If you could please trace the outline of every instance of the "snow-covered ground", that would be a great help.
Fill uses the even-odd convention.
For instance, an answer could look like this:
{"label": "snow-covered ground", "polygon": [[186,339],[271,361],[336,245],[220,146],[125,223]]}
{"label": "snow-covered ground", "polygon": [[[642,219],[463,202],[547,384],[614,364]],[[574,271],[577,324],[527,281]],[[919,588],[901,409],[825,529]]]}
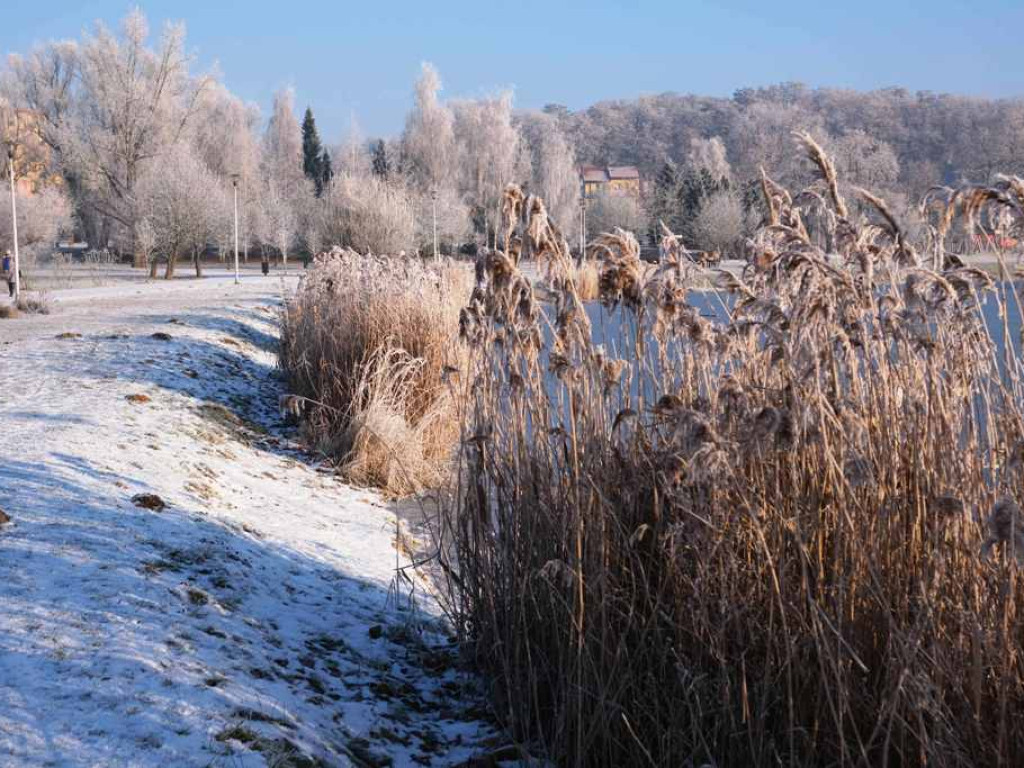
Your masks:
{"label": "snow-covered ground", "polygon": [[[475,680],[462,670],[430,602],[417,588],[418,611],[409,610],[409,583],[394,588],[395,566],[405,558],[395,544],[398,520],[375,494],[345,486],[299,451],[276,409],[282,384],[275,370],[276,306],[295,278],[247,276],[239,287],[227,279],[142,283],[54,293],[55,314],[0,321],[0,507],[12,520],[0,528],[0,766],[213,766],[456,765],[497,742],[486,724]],[[138,494],[156,494],[168,505],[163,511],[137,507],[131,499]]]}

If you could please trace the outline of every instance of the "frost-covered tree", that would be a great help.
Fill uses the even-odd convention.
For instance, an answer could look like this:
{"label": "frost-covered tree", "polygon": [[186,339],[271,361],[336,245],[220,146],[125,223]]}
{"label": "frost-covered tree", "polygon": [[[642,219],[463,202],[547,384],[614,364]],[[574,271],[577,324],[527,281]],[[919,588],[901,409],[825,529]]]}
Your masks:
{"label": "frost-covered tree", "polygon": [[587,238],[588,242],[599,234],[612,231],[617,227],[636,233],[643,232],[647,220],[642,207],[634,196],[626,195],[600,194],[588,200],[587,211]]}
{"label": "frost-covered tree", "polygon": [[742,202],[733,191],[722,189],[708,196],[702,202],[690,229],[693,236],[693,248],[709,251],[718,251],[723,254],[732,255],[744,236],[746,221]]}
{"label": "frost-covered tree", "polygon": [[363,177],[339,176],[332,187],[325,195],[325,207],[323,238],[326,244],[347,245],[362,253],[396,254],[410,251],[415,247],[417,222],[413,195],[404,186],[389,184],[372,174]]}
{"label": "frost-covered tree", "polygon": [[436,199],[432,199],[430,192],[425,190],[409,190],[415,217],[415,240],[422,253],[432,254],[433,242],[433,227],[435,212],[439,247],[443,251],[450,251],[467,241],[472,234],[472,220],[468,206],[464,203],[457,191],[451,188],[442,188],[436,192]]}
{"label": "frost-covered tree", "polygon": [[[69,113],[62,154],[89,191],[88,202],[92,208],[117,223],[131,251],[138,214],[137,184],[153,164],[176,144],[196,113],[200,94],[211,83],[208,77],[193,78],[189,71],[189,58],[184,51],[185,31],[182,25],[167,24],[155,50],[147,47],[148,25],[142,13],[136,9],[123,20],[120,34],[115,34],[99,23],[94,34],[86,36],[78,52],[78,86]],[[136,264],[144,263],[141,255],[136,253]]]}
{"label": "frost-covered tree", "polygon": [[264,136],[263,146],[264,154],[263,158],[266,175],[274,179],[279,186],[293,188],[303,179],[302,139],[300,126],[294,115],[294,91],[290,88],[279,90],[274,96],[272,110]]}
{"label": "frost-covered tree", "polygon": [[700,138],[693,138],[690,142],[690,149],[687,160],[691,168],[705,172],[717,183],[730,180],[732,174],[732,170],[727,158],[725,144],[718,136],[706,139]]}
{"label": "frost-covered tree", "polygon": [[555,118],[543,113],[531,113],[521,117],[520,122],[524,146],[528,153],[531,169],[529,191],[543,197],[550,215],[571,243],[575,243],[579,234],[579,204],[581,189],[578,167],[573,150]]}
{"label": "frost-covered tree", "polygon": [[[152,231],[156,249],[166,256],[165,279],[174,277],[178,259],[184,254],[192,254],[197,276],[201,276],[201,252],[215,235],[216,217],[225,204],[221,182],[190,147],[180,143],[148,167],[145,174],[138,180],[136,194],[138,221],[145,221]],[[156,264],[154,259],[151,265],[151,274],[155,274]]]}
{"label": "frost-covered tree", "polygon": [[259,136],[260,114],[258,106],[245,103],[220,83],[211,83],[199,97],[195,116],[185,137],[210,170],[219,177],[229,181],[234,174],[238,176],[242,184],[254,183],[260,170],[262,148]]}
{"label": "frost-covered tree", "polygon": [[287,187],[274,178],[269,176],[261,189],[259,204],[259,214],[256,222],[258,239],[263,243],[274,247],[280,254],[283,265],[287,268],[287,258],[298,237],[300,224],[298,212],[297,196],[310,196],[301,182]]}
{"label": "frost-covered tree", "polygon": [[517,172],[521,172],[520,135],[512,120],[512,93],[506,92],[493,98],[469,101],[458,101],[453,104],[455,137],[458,161],[458,187],[475,211],[478,219],[484,222],[487,231],[496,233],[500,220],[500,198],[506,184],[524,180],[517,178]]}
{"label": "frost-covered tree", "polygon": [[[23,265],[30,264],[34,258],[52,251],[60,235],[69,230],[73,223],[72,208],[69,198],[61,186],[47,186],[29,194],[16,185],[16,203],[18,218],[18,234],[20,255]],[[0,207],[0,246],[5,250],[13,247],[13,233],[10,200],[10,184],[5,180],[0,180],[0,201],[5,202]]]}
{"label": "frost-covered tree", "polygon": [[26,55],[12,54],[8,61],[8,68],[0,79],[0,93],[8,103],[26,110],[34,116],[34,131],[49,151],[54,170],[63,170],[63,151],[69,140],[71,112],[74,106],[76,77],[78,73],[79,47],[74,41],[59,41],[42,45]]}
{"label": "frost-covered tree", "polygon": [[294,114],[294,95],[292,89],[284,89],[275,94],[272,112],[264,137],[263,172],[260,194],[259,239],[279,250],[284,266],[298,235],[299,223],[299,207],[304,204],[303,198],[309,197],[302,168],[302,143],[301,130]]}
{"label": "frost-covered tree", "polygon": [[407,117],[402,140],[402,149],[405,164],[410,175],[420,187],[438,189],[450,187],[454,182],[456,149],[454,129],[454,118],[448,106],[440,102],[439,96],[442,86],[439,74],[433,65],[425,62],[421,68],[421,75],[415,86],[415,105]]}
{"label": "frost-covered tree", "polygon": [[855,185],[874,190],[890,190],[896,183],[900,173],[900,165],[895,153],[887,143],[872,136],[861,130],[853,130],[830,143],[840,180]]}

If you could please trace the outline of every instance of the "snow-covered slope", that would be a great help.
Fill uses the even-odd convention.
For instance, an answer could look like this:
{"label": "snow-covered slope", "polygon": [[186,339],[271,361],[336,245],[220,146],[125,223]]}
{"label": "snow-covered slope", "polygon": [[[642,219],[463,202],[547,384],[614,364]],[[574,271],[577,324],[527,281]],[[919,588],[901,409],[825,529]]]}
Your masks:
{"label": "snow-covered slope", "polygon": [[[489,740],[471,678],[457,670],[450,645],[432,614],[407,610],[409,594],[394,592],[396,518],[373,493],[347,487],[296,450],[276,409],[282,385],[274,370],[275,308],[286,283],[249,277],[240,288],[219,280],[68,294],[52,316],[0,321],[0,507],[12,520],[0,528],[0,766],[155,766],[456,765]],[[168,505],[160,511],[133,505],[136,494],[156,494]]]}

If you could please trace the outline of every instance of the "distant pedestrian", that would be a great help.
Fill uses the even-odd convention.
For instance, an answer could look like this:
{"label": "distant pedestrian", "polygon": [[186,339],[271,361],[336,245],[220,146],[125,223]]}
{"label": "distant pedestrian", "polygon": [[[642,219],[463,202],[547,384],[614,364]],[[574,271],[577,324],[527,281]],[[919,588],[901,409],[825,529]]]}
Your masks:
{"label": "distant pedestrian", "polygon": [[15,291],[15,275],[13,267],[13,263],[10,251],[7,251],[4,256],[0,265],[0,273],[8,283],[9,294],[13,299]]}
{"label": "distant pedestrian", "polygon": [[265,276],[269,275],[270,264],[268,255],[264,254],[261,260],[261,264],[262,274]]}

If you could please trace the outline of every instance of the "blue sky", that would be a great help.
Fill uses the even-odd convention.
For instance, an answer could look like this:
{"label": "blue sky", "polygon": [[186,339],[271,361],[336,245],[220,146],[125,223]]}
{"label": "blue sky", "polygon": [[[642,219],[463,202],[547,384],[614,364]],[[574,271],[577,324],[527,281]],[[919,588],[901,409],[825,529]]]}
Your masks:
{"label": "blue sky", "polygon": [[[983,4],[959,0],[828,2],[592,2],[441,2],[397,0],[351,3],[340,0],[314,0],[229,2],[225,0],[154,0],[140,4],[155,30],[164,19],[186,21],[189,47],[203,67],[216,63],[229,88],[267,110],[272,91],[287,84],[295,87],[299,109],[311,104],[327,141],[341,140],[354,115],[364,136],[389,135],[400,131],[421,60],[438,65],[448,97],[480,95],[513,86],[518,107],[534,108],[553,101],[578,109],[600,100],[672,91],[728,96],[738,87],[794,80],[820,85],[866,89],[896,85],[907,88],[995,96],[1024,96],[1024,59],[1019,52],[1019,35],[1024,26],[1024,1],[989,0]],[[48,38],[75,37],[98,18],[113,26],[134,3],[112,0],[7,0],[0,16],[0,52],[23,51]]]}

